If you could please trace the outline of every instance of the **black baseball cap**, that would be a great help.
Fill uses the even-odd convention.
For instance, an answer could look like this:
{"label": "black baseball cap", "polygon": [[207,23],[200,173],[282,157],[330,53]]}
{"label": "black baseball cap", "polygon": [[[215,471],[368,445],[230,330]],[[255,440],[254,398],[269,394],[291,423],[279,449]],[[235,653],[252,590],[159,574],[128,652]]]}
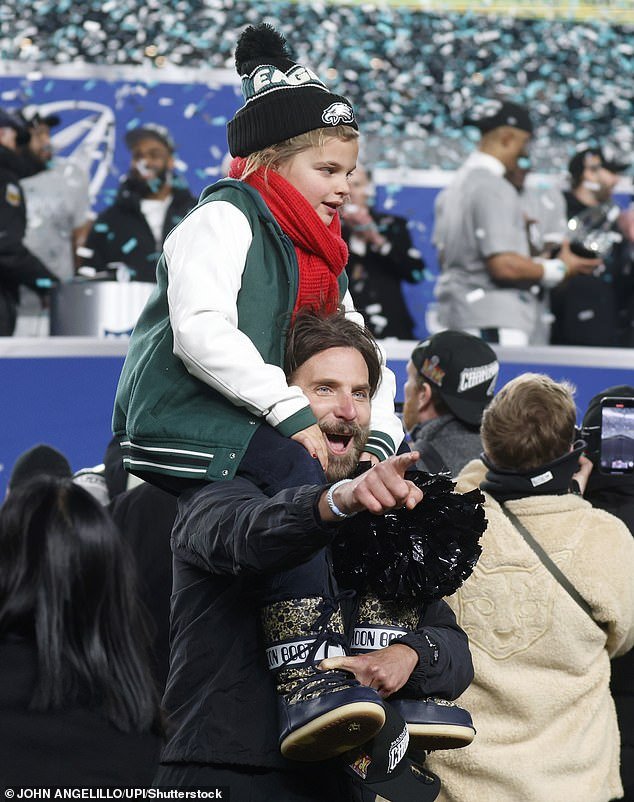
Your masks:
{"label": "black baseball cap", "polygon": [[477,127],[483,134],[503,126],[507,126],[519,129],[532,135],[534,128],[527,108],[512,102],[503,100],[489,99],[481,102],[474,106],[465,118],[464,124]]}
{"label": "black baseball cap", "polygon": [[150,138],[157,140],[166,147],[172,154],[176,149],[175,143],[170,133],[166,127],[155,123],[150,122],[129,130],[125,136],[125,142],[127,147],[131,150],[139,140]]}
{"label": "black baseball cap", "polygon": [[436,387],[442,400],[456,418],[471,426],[480,426],[483,411],[492,399],[499,371],[499,363],[494,350],[485,342],[476,336],[458,330],[445,330],[434,335],[419,343],[412,352],[411,359],[418,373]]}
{"label": "black baseball cap", "polygon": [[374,738],[351,752],[346,753],[344,769],[350,780],[351,799],[355,802],[374,802],[379,799],[389,802],[431,802],[439,794],[440,782],[437,776],[425,770],[405,755],[409,744],[409,736],[405,720],[387,703],[385,704],[386,720],[382,728]]}
{"label": "black baseball cap", "polygon": [[599,147],[586,147],[576,153],[570,160],[568,166],[568,171],[572,179],[573,185],[578,185],[586,165],[586,161],[589,156],[594,156],[599,158],[602,166],[609,171],[616,174],[621,173],[629,169],[630,164],[619,161],[615,158],[608,158],[605,152]]}

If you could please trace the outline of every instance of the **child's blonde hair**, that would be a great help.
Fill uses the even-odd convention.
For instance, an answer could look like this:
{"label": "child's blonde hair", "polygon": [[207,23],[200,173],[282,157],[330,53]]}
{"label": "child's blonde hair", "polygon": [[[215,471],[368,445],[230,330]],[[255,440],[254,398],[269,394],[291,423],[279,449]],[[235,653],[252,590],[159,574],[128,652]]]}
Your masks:
{"label": "child's blonde hair", "polygon": [[349,125],[338,125],[333,127],[314,129],[255,152],[246,157],[246,163],[240,179],[243,180],[261,167],[267,172],[298,154],[312,147],[323,148],[328,140],[334,138],[344,141],[352,141],[358,139],[359,131]]}

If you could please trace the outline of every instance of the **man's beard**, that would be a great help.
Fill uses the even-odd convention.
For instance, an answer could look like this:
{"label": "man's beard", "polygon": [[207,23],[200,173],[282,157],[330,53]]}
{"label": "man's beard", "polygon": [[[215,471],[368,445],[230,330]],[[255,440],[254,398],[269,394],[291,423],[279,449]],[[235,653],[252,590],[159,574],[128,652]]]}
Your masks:
{"label": "man's beard", "polygon": [[319,424],[323,434],[348,436],[352,437],[352,444],[345,454],[338,455],[328,451],[328,467],[326,471],[326,478],[332,482],[351,477],[358,464],[360,455],[365,448],[369,435],[369,426],[360,426],[356,424],[341,423],[337,424],[325,424]]}

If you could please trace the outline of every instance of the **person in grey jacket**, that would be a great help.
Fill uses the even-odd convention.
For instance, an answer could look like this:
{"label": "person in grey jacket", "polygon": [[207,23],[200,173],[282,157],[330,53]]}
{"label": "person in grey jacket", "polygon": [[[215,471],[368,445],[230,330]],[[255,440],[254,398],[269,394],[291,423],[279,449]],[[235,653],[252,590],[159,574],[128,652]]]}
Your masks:
{"label": "person in grey jacket", "polygon": [[499,369],[499,364],[494,350],[480,338],[460,331],[445,330],[417,344],[407,365],[407,380],[404,387],[403,421],[413,446],[421,455],[416,467],[431,473],[448,472],[456,476],[466,463],[479,457],[482,451],[479,429],[483,412],[493,396]]}

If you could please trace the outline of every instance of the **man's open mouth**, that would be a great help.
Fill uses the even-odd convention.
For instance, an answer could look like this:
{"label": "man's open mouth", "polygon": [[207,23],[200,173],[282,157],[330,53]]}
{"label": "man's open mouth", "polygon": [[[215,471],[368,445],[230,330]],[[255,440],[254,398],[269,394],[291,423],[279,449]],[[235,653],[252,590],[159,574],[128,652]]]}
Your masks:
{"label": "man's open mouth", "polygon": [[353,439],[352,435],[329,433],[324,433],[328,443],[329,449],[333,454],[345,454],[347,451]]}

